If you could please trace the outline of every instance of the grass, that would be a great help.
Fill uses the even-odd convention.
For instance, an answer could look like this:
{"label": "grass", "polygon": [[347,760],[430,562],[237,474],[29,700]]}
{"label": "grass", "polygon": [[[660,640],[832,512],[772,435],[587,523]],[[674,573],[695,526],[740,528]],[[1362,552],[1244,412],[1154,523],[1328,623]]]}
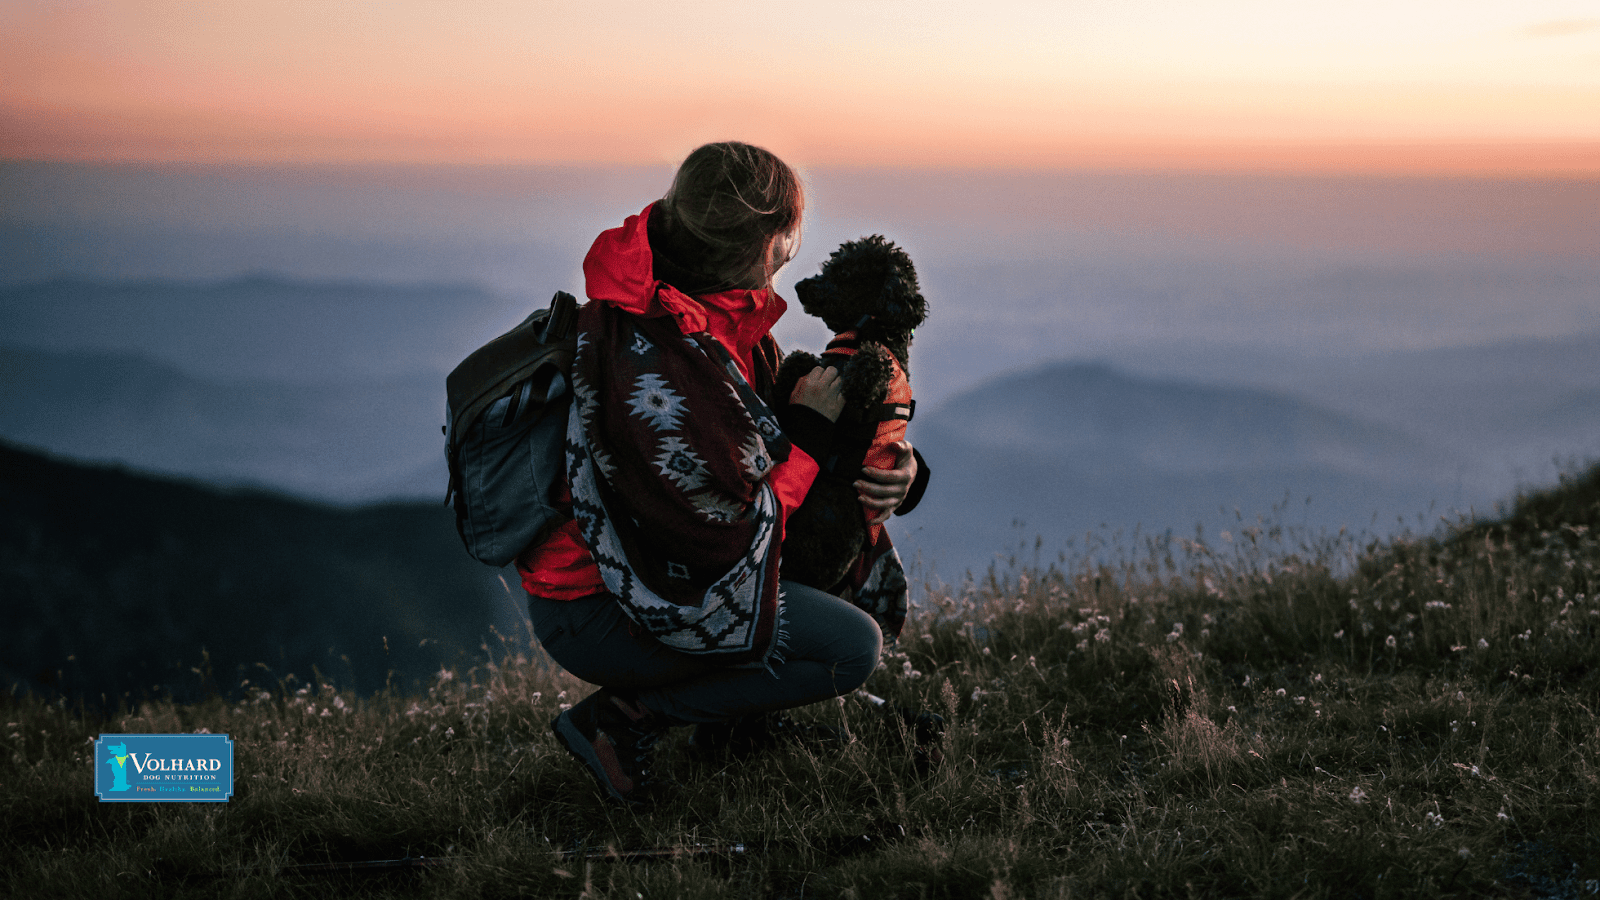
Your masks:
{"label": "grass", "polygon": [[[548,733],[548,719],[589,689],[524,651],[440,674],[424,696],[360,696],[292,681],[245,685],[243,696],[184,705],[155,700],[109,714],[21,695],[5,700],[0,746],[0,896],[304,897],[308,896],[830,898],[1600,896],[1600,467],[1524,498],[1496,522],[1447,526],[1434,536],[1364,543],[1347,535],[1308,536],[1248,522],[1213,539],[1150,538],[1118,560],[1011,566],[955,588],[929,587],[923,608],[867,687],[891,703],[945,715],[941,766],[920,771],[907,740],[873,704],[855,696],[796,712],[797,717],[845,727],[854,740],[824,752],[789,746],[736,765],[694,758],[679,736],[664,744],[662,801],[640,813],[609,807]],[[92,796],[92,742],[99,733],[204,731],[233,736],[238,790],[228,804],[101,804]],[[342,870],[336,863],[428,857],[427,867]]]}

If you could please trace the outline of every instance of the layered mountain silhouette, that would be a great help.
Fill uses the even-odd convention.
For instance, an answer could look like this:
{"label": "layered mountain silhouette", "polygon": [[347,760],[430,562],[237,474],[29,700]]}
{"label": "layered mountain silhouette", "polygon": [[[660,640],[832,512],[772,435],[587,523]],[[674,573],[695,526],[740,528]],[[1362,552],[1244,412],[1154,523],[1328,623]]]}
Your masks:
{"label": "layered mountain silhouette", "polygon": [[107,281],[67,278],[0,287],[0,331],[7,345],[53,351],[96,352],[158,360],[191,375],[213,381],[266,381],[307,384],[378,381],[447,371],[469,351],[519,321],[527,312],[522,305],[470,285],[302,281],[262,275],[211,282],[155,280]]}
{"label": "layered mountain silhouette", "polygon": [[288,383],[257,380],[224,382],[190,376],[171,365],[132,355],[71,353],[0,347],[0,438],[90,461],[115,462],[149,472],[205,479],[220,484],[261,486],[343,504],[400,498],[443,497],[445,479],[440,430],[445,404],[442,377],[421,375],[363,382]]}
{"label": "layered mountain silhouette", "polygon": [[[890,524],[902,547],[951,578],[1038,539],[1047,556],[1089,531],[1216,531],[1264,515],[1311,530],[1424,528],[1455,511],[1481,511],[1527,482],[1553,479],[1550,458],[1600,455],[1600,361],[1592,335],[1556,341],[1523,340],[1455,349],[1304,358],[1193,343],[1119,354],[1117,364],[1060,362],[998,376],[960,392],[931,390],[909,432],[937,473],[922,508]],[[345,505],[442,497],[443,373],[470,350],[521,318],[527,307],[471,287],[306,282],[258,277],[208,283],[59,280],[0,288],[0,438],[70,457],[232,486],[252,486]],[[915,353],[913,383],[951,381],[953,361]]]}
{"label": "layered mountain silhouette", "polygon": [[902,544],[922,552],[926,565],[947,580],[1037,544],[1051,562],[1061,547],[1090,533],[1192,532],[1201,524],[1216,532],[1264,517],[1279,525],[1308,530],[1369,529],[1390,534],[1403,518],[1415,527],[1417,514],[1470,501],[1466,461],[1403,432],[1324,410],[1290,396],[1249,388],[1228,388],[1128,375],[1107,365],[1066,363],[998,377],[953,398],[916,420],[913,439],[935,468],[934,485],[922,507],[898,522],[907,535]]}

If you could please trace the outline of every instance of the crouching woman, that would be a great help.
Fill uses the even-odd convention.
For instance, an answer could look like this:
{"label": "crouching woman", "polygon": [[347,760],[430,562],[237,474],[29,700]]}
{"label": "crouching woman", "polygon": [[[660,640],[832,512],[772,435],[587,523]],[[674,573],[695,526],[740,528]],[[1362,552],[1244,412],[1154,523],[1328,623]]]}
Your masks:
{"label": "crouching woman", "polygon": [[[819,469],[810,452],[825,446],[843,403],[835,371],[813,370],[787,398],[770,396],[780,351],[769,331],[787,307],[772,282],[798,243],[804,195],[797,174],[771,153],[748,145],[724,142],[699,148],[682,163],[666,196],[597,238],[583,263],[589,302],[581,309],[567,452],[573,519],[517,560],[537,639],[559,666],[600,688],[551,723],[557,737],[616,801],[637,802],[648,779],[651,748],[666,729],[681,725],[714,725],[831,698],[856,690],[876,667],[885,636],[896,637],[906,614],[906,584],[898,559],[887,544],[863,555],[845,599],[778,578],[785,516],[800,504]],[[904,443],[895,469],[866,469],[858,484],[868,516],[880,523],[921,493],[927,471]]]}

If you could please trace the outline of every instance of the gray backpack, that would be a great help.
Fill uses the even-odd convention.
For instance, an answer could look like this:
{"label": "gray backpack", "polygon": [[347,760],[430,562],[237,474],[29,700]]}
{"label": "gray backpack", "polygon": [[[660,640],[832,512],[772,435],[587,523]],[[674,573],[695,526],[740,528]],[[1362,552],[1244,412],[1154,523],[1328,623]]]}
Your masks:
{"label": "gray backpack", "polygon": [[557,291],[548,308],[537,310],[520,324],[473,352],[448,375],[445,437],[449,477],[446,504],[454,504],[458,532],[469,554],[488,565],[502,567],[572,516],[560,499],[565,483],[565,437],[571,400],[570,373],[575,353],[577,302],[572,295]]}

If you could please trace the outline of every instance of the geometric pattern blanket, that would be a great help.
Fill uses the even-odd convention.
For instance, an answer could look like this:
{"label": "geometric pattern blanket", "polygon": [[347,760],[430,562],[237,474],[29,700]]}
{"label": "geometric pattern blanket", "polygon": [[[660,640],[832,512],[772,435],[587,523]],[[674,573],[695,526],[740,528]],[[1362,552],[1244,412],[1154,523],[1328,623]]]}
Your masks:
{"label": "geometric pattern blanket", "polygon": [[738,664],[771,665],[779,661],[782,642],[778,577],[782,514],[767,476],[775,464],[788,458],[791,448],[773,413],[749,385],[719,341],[705,333],[684,335],[673,316],[637,317],[602,301],[581,307],[566,452],[574,515],[607,587],[633,622],[669,647]]}

